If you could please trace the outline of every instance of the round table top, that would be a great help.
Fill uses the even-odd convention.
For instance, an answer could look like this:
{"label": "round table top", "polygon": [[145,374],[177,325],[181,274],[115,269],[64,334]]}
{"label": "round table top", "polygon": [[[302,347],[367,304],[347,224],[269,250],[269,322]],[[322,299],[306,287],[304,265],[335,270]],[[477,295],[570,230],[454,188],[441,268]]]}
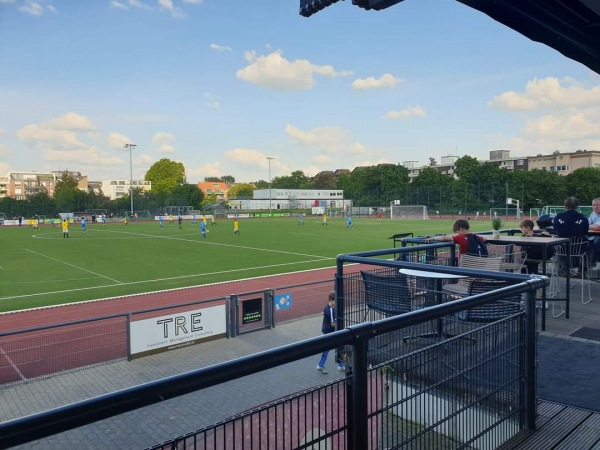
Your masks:
{"label": "round table top", "polygon": [[443,279],[452,279],[467,278],[467,276],[454,274],[435,272],[427,271],[423,270],[407,269],[403,268],[399,269],[399,273],[409,276],[430,278]]}

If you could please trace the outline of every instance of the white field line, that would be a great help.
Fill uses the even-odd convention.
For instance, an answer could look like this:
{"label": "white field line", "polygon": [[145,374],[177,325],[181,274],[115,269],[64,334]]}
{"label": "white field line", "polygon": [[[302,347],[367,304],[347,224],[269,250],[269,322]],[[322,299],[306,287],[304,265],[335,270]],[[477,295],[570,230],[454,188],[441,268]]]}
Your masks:
{"label": "white field line", "polygon": [[305,256],[313,258],[317,258],[323,260],[330,260],[331,257],[301,253],[254,247],[231,244],[218,243],[205,240],[182,239],[181,237],[173,236],[167,236],[151,235],[140,233],[135,233],[124,231],[102,230],[96,230],[102,232],[126,233],[138,236],[158,238],[196,243],[206,245],[212,245],[235,248],[239,249],[261,251],[301,256]]}
{"label": "white field line", "polygon": [[98,273],[77,266],[60,260],[34,251],[29,249],[24,249],[24,250],[34,254],[60,263],[92,274],[102,278],[105,278],[116,283],[121,284],[121,282],[117,280]]}
{"label": "white field line", "polygon": [[18,374],[22,381],[26,380],[26,378],[19,369],[9,356],[9,355],[5,353],[4,349],[0,347],[0,354],[4,357],[6,358],[9,363],[13,368],[17,374]]}
{"label": "white field line", "polygon": [[278,267],[315,262],[316,261],[325,259],[321,257],[317,260],[311,260],[277,264],[255,267],[235,269],[206,273],[179,276],[138,281],[89,287],[64,290],[29,294],[14,296],[0,297],[0,300],[10,300],[23,298],[36,297],[47,295],[58,294],[99,289],[104,289],[117,286],[126,286],[137,285],[156,282],[205,276],[226,273],[249,271],[261,269]]}

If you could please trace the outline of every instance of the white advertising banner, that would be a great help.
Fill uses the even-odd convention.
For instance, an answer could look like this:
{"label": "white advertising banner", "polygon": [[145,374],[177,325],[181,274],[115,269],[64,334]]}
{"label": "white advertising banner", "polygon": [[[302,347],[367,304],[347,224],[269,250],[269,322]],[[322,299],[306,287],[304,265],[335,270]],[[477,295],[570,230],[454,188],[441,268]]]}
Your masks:
{"label": "white advertising banner", "polygon": [[131,356],[141,356],[141,354],[169,350],[195,344],[200,341],[222,337],[226,334],[226,305],[219,305],[196,310],[176,313],[170,315],[135,321],[130,322]]}

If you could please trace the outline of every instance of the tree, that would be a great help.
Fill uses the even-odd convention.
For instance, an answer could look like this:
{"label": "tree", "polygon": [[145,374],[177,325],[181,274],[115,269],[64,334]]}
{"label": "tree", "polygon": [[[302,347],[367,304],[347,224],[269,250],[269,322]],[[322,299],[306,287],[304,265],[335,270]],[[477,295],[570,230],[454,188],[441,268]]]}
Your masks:
{"label": "tree", "polygon": [[580,205],[591,204],[594,198],[598,197],[598,187],[600,184],[600,168],[581,168],[574,171],[565,177],[567,192],[567,196],[574,196],[578,198]]}
{"label": "tree", "polygon": [[225,183],[229,186],[231,186],[235,183],[235,179],[233,176],[229,175],[225,175],[220,178],[220,182],[221,181]]}
{"label": "tree", "polygon": [[243,197],[248,197],[252,198],[254,189],[255,189],[254,185],[250,183],[240,183],[233,186],[229,189],[229,198],[238,197],[236,198]]}
{"label": "tree", "polygon": [[336,179],[332,172],[325,172],[325,173],[321,173],[315,176],[312,181],[313,185],[315,189],[336,189]]}
{"label": "tree", "polygon": [[185,168],[182,163],[163,158],[152,165],[145,175],[145,181],[152,181],[152,189],[159,193],[167,193],[175,191],[179,187],[183,186],[186,182],[185,173]]}
{"label": "tree", "polygon": [[468,156],[464,156],[457,159],[454,165],[454,172],[459,179],[465,182],[470,183],[475,183],[477,180],[479,169],[481,164],[479,162],[476,158]]}
{"label": "tree", "polygon": [[303,171],[300,170],[292,172],[290,176],[282,176],[273,178],[271,183],[273,188],[284,189],[300,189],[305,188],[309,185],[309,181],[307,177]]}
{"label": "tree", "polygon": [[78,183],[77,179],[68,172],[64,171],[61,175],[55,186],[54,193],[54,200],[59,211],[71,211],[76,209],[76,200],[79,194]]}
{"label": "tree", "polygon": [[222,180],[218,177],[205,177],[204,180],[206,182],[219,182]]}
{"label": "tree", "polygon": [[175,204],[191,206],[195,209],[199,209],[204,199],[204,193],[199,189],[197,185],[187,183],[177,188],[173,192],[173,196],[176,197]]}

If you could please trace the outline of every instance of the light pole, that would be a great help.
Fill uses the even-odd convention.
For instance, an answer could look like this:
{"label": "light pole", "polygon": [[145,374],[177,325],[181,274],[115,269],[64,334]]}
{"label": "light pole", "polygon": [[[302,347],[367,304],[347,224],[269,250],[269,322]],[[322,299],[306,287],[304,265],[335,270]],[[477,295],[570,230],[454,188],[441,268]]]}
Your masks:
{"label": "light pole", "polygon": [[273,160],[276,158],[272,157],[267,157],[268,162],[269,166],[269,215],[271,218],[271,203],[272,197],[271,188],[272,184],[271,173],[271,160]]}
{"label": "light pole", "polygon": [[125,148],[129,148],[130,158],[130,195],[131,209],[130,213],[132,217],[134,212],[133,195],[133,185],[132,180],[133,182],[132,169],[132,149],[136,147],[138,145],[129,143],[124,145]]}

